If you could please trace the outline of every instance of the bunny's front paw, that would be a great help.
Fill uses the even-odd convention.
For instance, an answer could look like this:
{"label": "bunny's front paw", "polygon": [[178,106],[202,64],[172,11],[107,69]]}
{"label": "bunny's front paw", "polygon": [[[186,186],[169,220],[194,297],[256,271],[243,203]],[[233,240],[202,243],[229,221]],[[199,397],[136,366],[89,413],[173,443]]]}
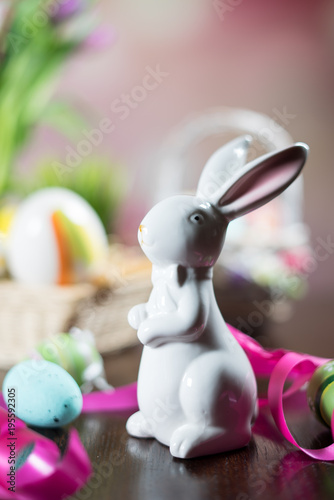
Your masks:
{"label": "bunny's front paw", "polygon": [[152,319],[147,319],[146,321],[142,322],[138,330],[137,334],[138,338],[142,344],[149,347],[154,348],[158,347],[166,342],[170,341],[172,340],[165,337],[161,331],[159,334],[157,328],[156,330],[156,325]]}
{"label": "bunny's front paw", "polygon": [[128,314],[128,321],[131,327],[137,330],[141,327],[140,326],[147,318],[146,304],[138,304],[131,309]]}
{"label": "bunny's front paw", "polygon": [[151,330],[149,321],[146,321],[142,322],[138,329],[138,330],[137,334],[138,338],[143,345],[148,345],[152,347],[151,343],[154,339],[152,335],[152,328]]}

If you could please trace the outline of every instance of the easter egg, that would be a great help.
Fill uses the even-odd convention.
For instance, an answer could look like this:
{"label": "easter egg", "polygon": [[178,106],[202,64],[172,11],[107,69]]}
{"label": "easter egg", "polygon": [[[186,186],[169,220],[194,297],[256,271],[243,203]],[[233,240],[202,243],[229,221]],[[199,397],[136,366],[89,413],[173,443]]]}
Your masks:
{"label": "easter egg", "polygon": [[311,409],[318,418],[322,422],[331,427],[331,420],[334,409],[334,359],[317,368],[308,384],[307,393],[308,402]]}
{"label": "easter egg", "polygon": [[76,328],[72,328],[68,334],[62,333],[56,335],[43,341],[37,345],[35,350],[32,354],[35,359],[44,359],[62,366],[74,379],[83,391],[93,387],[95,385],[101,389],[105,389],[110,388],[105,378],[103,358],[99,353],[95,345],[95,340],[93,334],[89,331]]}
{"label": "easter egg", "polygon": [[6,269],[5,250],[5,240],[2,234],[0,232],[0,279],[5,273]]}
{"label": "easter egg", "polygon": [[11,225],[8,237],[8,267],[13,278],[23,283],[30,284],[53,284],[66,285],[89,279],[94,276],[97,264],[103,259],[106,254],[108,242],[104,228],[98,216],[91,206],[81,197],[72,191],[61,188],[47,188],[34,193],[21,203],[17,210]]}
{"label": "easter egg", "polygon": [[0,277],[5,276],[6,268],[6,257],[7,239],[12,220],[13,220],[17,207],[17,201],[3,196],[0,200]]}
{"label": "easter egg", "polygon": [[52,428],[62,426],[69,423],[79,416],[82,408],[83,400],[79,387],[69,373],[59,366],[54,363],[43,360],[27,360],[18,364],[11,368],[5,377],[3,384],[3,394],[8,406],[15,404],[15,415],[26,423],[35,426]]}

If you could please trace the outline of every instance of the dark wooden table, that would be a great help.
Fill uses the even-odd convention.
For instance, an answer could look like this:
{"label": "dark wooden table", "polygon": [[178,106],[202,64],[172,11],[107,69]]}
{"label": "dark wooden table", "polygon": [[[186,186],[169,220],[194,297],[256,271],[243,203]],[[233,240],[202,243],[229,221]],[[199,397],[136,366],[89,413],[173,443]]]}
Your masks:
{"label": "dark wooden table", "polygon": [[[300,452],[280,435],[267,411],[262,409],[254,428],[253,438],[246,448],[228,453],[196,459],[182,460],[172,458],[167,448],[152,440],[139,440],[129,437],[125,430],[125,423],[128,415],[99,414],[81,416],[74,424],[91,459],[94,475],[86,486],[71,499],[88,500],[173,500],[177,499],[206,500],[231,499],[235,500],[264,499],[276,500],[309,499],[334,499],[334,463],[316,462]],[[323,446],[331,442],[330,431],[317,422],[308,411],[304,393],[289,403],[287,409],[290,425],[301,445],[309,447]],[[125,384],[136,380],[141,351],[140,346],[105,359],[108,379],[116,385]],[[47,436],[53,438],[62,448],[66,442],[66,430],[46,431]]]}

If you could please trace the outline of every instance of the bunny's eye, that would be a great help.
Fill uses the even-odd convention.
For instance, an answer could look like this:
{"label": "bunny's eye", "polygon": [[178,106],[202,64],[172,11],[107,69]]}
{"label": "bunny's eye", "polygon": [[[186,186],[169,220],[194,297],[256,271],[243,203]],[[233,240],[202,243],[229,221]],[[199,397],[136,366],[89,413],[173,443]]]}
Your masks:
{"label": "bunny's eye", "polygon": [[202,225],[203,224],[205,220],[203,215],[199,213],[196,213],[190,216],[190,221],[195,224],[200,225]]}

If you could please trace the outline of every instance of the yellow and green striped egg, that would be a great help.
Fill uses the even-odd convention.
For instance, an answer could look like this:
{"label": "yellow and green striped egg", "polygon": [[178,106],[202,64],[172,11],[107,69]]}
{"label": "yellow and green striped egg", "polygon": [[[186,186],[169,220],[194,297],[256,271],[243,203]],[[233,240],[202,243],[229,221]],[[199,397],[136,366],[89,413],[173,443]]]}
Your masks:
{"label": "yellow and green striped egg", "polygon": [[331,427],[331,420],[334,409],[334,360],[331,360],[318,368],[314,373],[309,383],[307,390],[307,396],[309,405],[312,410],[320,421]]}

